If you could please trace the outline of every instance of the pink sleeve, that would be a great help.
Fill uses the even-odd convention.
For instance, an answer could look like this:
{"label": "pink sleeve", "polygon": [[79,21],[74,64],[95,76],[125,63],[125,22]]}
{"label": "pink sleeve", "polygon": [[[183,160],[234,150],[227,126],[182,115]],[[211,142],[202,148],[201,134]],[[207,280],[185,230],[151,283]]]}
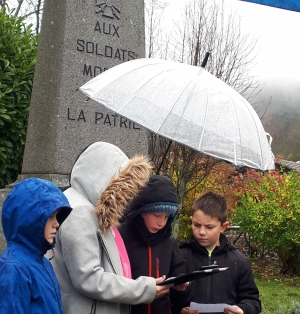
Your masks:
{"label": "pink sleeve", "polygon": [[124,277],[131,278],[132,278],[131,271],[130,263],[126,249],[122,238],[117,228],[113,228],[113,232],[115,236],[115,241],[118,249]]}

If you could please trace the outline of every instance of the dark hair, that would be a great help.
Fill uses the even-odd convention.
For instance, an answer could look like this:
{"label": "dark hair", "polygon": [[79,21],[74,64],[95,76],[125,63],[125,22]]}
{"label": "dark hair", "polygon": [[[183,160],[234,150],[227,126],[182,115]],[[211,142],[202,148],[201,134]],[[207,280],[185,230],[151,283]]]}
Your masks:
{"label": "dark hair", "polygon": [[222,224],[226,222],[227,218],[227,211],[228,213],[227,204],[225,198],[220,195],[216,194],[212,192],[208,192],[195,200],[193,203],[192,208],[192,215],[194,214],[196,210],[202,210],[205,214],[213,217],[217,217],[218,219]]}

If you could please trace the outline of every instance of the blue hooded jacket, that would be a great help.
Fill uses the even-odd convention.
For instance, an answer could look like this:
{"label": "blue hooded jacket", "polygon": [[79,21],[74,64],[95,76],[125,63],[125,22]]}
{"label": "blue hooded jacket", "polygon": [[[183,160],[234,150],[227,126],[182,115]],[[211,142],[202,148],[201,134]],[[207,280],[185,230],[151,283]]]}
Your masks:
{"label": "blue hooded jacket", "polygon": [[62,192],[52,183],[43,179],[29,178],[22,181],[15,185],[11,192],[5,200],[2,210],[2,224],[4,233],[7,243],[7,247],[0,257],[0,313],[16,314],[23,313],[33,314],[34,313],[52,313],[50,314],[62,313],[61,298],[58,283],[49,260],[43,257],[47,250],[53,247],[44,237],[44,229],[48,219],[57,209],[61,209],[56,217],[59,225],[65,220],[71,211],[70,205]]}

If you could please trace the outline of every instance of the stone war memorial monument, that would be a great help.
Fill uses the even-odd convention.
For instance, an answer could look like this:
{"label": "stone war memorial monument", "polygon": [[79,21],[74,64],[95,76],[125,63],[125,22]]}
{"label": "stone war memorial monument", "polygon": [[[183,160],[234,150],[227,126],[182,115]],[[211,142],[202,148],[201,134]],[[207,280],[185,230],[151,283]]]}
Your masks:
{"label": "stone war memorial monument", "polygon": [[[69,175],[76,158],[85,147],[96,141],[105,141],[116,145],[130,157],[137,153],[148,154],[147,131],[136,124],[120,116],[91,100],[87,101],[86,96],[77,89],[89,80],[106,70],[118,64],[145,56],[144,0],[63,0],[57,1],[45,0],[43,14],[41,32],[39,39],[37,61],[35,71],[28,126],[22,171],[17,180],[29,177],[38,177],[50,180],[63,189],[69,185]],[[0,229],[0,253],[4,249],[5,241]],[[10,189],[2,189],[1,201],[2,203]]]}

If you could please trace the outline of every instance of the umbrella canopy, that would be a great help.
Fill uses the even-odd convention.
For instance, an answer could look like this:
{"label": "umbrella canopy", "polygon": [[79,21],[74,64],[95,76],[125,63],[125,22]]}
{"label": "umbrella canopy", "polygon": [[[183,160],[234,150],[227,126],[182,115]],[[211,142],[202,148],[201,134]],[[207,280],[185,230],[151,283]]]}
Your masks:
{"label": "umbrella canopy", "polygon": [[262,170],[269,170],[274,168],[274,158],[267,135],[257,114],[251,105],[237,92],[229,86],[200,67],[164,60],[144,58],[126,62],[112,68],[92,79],[80,88],[88,97],[102,104],[122,116],[127,118],[157,134],[169,139],[185,145],[200,152],[229,162],[237,166],[245,166]]}

